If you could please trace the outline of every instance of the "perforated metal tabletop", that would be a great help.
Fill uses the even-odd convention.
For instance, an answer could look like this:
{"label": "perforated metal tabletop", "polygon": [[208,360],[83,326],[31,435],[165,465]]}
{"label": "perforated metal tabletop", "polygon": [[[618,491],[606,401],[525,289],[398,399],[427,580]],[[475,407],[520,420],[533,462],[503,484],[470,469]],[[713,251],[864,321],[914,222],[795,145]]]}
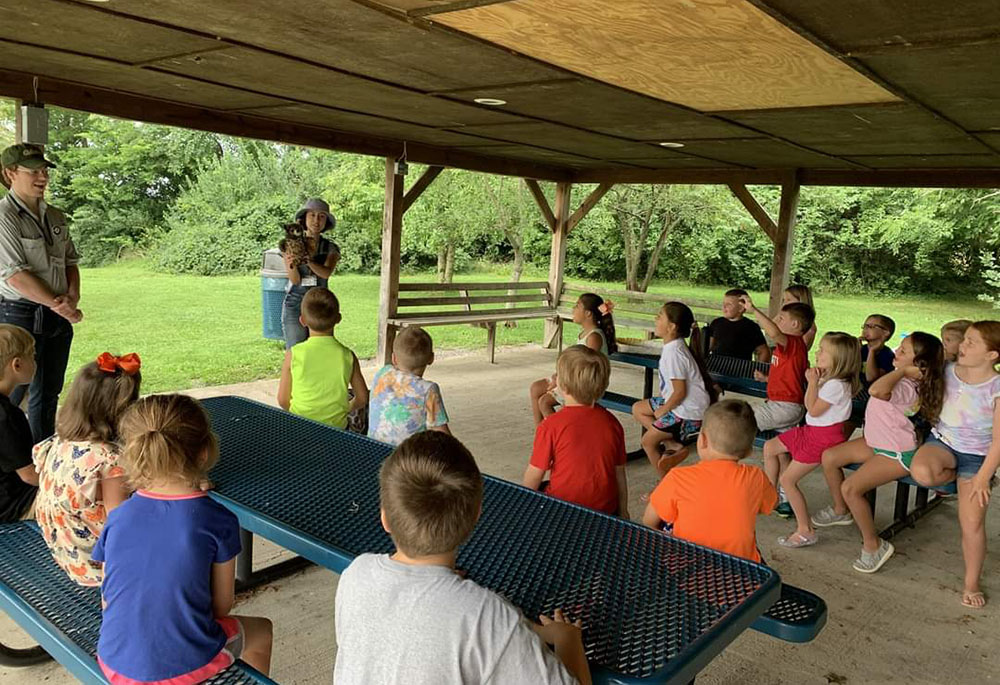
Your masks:
{"label": "perforated metal tabletop", "polygon": [[[622,683],[651,682],[686,683],[780,597],[780,580],[772,569],[672,538],[639,525],[563,502],[487,475],[482,519],[457,559],[472,580],[503,595],[531,617],[560,608],[583,620],[585,645],[597,682]],[[204,400],[219,438],[221,457],[212,474],[215,498],[237,513],[244,527],[339,573],[360,553],[392,551],[392,542],[380,526],[377,473],[391,447],[364,437],[340,431],[246,399],[223,397]]]}

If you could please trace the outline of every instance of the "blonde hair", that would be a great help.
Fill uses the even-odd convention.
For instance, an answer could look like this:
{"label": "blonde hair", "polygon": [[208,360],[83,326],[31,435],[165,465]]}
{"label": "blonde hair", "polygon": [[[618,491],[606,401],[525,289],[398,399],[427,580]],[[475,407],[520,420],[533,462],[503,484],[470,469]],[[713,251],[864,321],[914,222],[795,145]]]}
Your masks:
{"label": "blonde hair", "polygon": [[754,412],[748,403],[741,400],[727,399],[713,404],[705,411],[701,431],[705,433],[711,448],[725,455],[743,458],[751,453],[758,428]]}
{"label": "blonde hair", "polygon": [[111,443],[117,441],[120,420],[124,413],[140,396],[141,374],[137,371],[131,375],[125,373],[119,368],[112,372],[102,371],[96,362],[91,362],[80,368],[72,383],[63,405],[57,413],[56,434],[64,441],[87,441]]}
{"label": "blonde hair", "polygon": [[4,369],[16,359],[34,357],[35,341],[31,334],[22,327],[11,324],[0,324],[0,375]]}
{"label": "blonde hair", "polygon": [[393,353],[396,357],[397,363],[409,370],[419,369],[427,366],[433,360],[433,342],[431,336],[423,329],[419,327],[406,327],[397,334],[393,344]]}
{"label": "blonde hair", "polygon": [[557,362],[558,384],[577,401],[586,405],[592,405],[603,395],[608,386],[610,375],[610,363],[604,355],[583,345],[574,345],[561,352]]}
{"label": "blonde hair", "polygon": [[829,350],[833,365],[824,378],[824,382],[836,379],[845,381],[850,385],[852,397],[858,393],[861,389],[860,375],[861,371],[861,351],[860,342],[857,337],[844,332],[828,332],[821,339],[821,344],[825,344]]}
{"label": "blonde hair", "polygon": [[785,291],[793,297],[799,302],[807,305],[811,307],[814,307],[811,290],[808,286],[801,284],[794,284],[787,287]]}
{"label": "blonde hair", "polygon": [[973,323],[971,320],[963,319],[958,319],[945,323],[941,328],[942,337],[948,333],[953,333],[961,337],[963,337],[966,331]]}
{"label": "blonde hair", "polygon": [[436,431],[425,431],[412,436],[399,445],[383,464],[379,473],[380,503],[394,543],[399,550],[411,558],[451,552],[465,541],[476,525],[483,497],[483,479],[472,455],[464,445],[452,436]]}
{"label": "blonde hair", "polygon": [[309,290],[303,298],[301,305],[301,315],[306,326],[310,329],[323,332],[328,332],[333,330],[336,324],[340,322],[340,308],[339,301],[332,291],[325,288],[316,287]]}
{"label": "blonde hair", "polygon": [[218,459],[218,445],[207,414],[199,403],[188,395],[166,394],[146,397],[133,404],[121,419],[120,434],[124,444],[121,461],[129,481],[135,488],[146,488],[166,480],[181,480],[196,488]]}

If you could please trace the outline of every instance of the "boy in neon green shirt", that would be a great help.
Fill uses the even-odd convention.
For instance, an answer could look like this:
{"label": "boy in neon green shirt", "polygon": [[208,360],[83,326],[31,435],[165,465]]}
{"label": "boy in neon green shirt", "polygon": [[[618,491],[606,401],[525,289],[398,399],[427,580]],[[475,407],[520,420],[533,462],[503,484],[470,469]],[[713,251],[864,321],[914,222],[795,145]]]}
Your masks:
{"label": "boy in neon green shirt", "polygon": [[[313,288],[302,299],[300,322],[309,330],[309,337],[286,351],[278,392],[278,402],[281,407],[295,414],[342,429],[347,427],[349,413],[367,406],[369,392],[356,355],[334,337],[334,328],[341,320],[339,303],[335,295],[326,288]],[[353,394],[352,399],[348,392],[349,387]]]}

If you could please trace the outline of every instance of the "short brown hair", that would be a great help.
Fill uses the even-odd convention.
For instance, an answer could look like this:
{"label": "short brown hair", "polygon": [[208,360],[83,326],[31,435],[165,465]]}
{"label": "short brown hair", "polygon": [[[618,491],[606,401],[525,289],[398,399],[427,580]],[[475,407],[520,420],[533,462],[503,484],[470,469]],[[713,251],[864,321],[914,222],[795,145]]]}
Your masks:
{"label": "short brown hair", "polygon": [[393,345],[393,352],[399,364],[409,370],[425,367],[433,360],[433,342],[431,336],[423,329],[419,327],[405,327],[396,335]]}
{"label": "short brown hair", "polygon": [[55,432],[64,441],[117,442],[120,420],[125,412],[139,397],[141,374],[138,370],[130,376],[120,369],[110,372],[102,371],[96,362],[91,362],[80,368],[72,383],[63,405],[58,412]]}
{"label": "short brown hair", "polygon": [[182,479],[190,486],[197,487],[218,458],[218,445],[207,414],[200,404],[189,396],[177,394],[165,394],[145,397],[132,405],[121,419],[120,434],[124,444],[121,461],[129,481],[135,488],[144,488],[167,479]]}
{"label": "short brown hair", "polygon": [[30,333],[22,327],[11,324],[0,324],[0,374],[14,359],[32,357],[34,356],[35,344],[34,339]]}
{"label": "short brown hair", "polygon": [[942,337],[947,333],[954,333],[961,337],[965,334],[966,330],[974,323],[970,320],[966,319],[958,319],[945,323],[941,328]]}
{"label": "short brown hair", "polygon": [[807,332],[813,325],[815,318],[815,313],[812,307],[806,304],[799,302],[786,304],[780,310],[786,313],[800,324],[800,329],[803,334]]}
{"label": "short brown hair", "polygon": [[451,552],[465,541],[476,525],[483,497],[483,479],[474,458],[465,446],[455,438],[438,431],[425,431],[412,436],[399,445],[383,464],[379,476],[381,506],[395,546],[408,556],[418,557]]}
{"label": "short brown hair", "polygon": [[306,326],[313,330],[325,332],[332,331],[334,327],[340,320],[340,306],[337,297],[327,288],[316,287],[309,290],[304,297],[301,304],[301,315]]}
{"label": "short brown hair", "polygon": [[583,345],[575,345],[566,349],[560,354],[557,364],[558,384],[577,401],[586,405],[592,405],[603,395],[608,386],[610,375],[610,365],[608,359],[602,354]]}
{"label": "short brown hair", "polygon": [[758,428],[753,410],[749,404],[742,400],[726,399],[712,405],[704,412],[702,430],[714,450],[726,455],[743,458],[751,453]]}

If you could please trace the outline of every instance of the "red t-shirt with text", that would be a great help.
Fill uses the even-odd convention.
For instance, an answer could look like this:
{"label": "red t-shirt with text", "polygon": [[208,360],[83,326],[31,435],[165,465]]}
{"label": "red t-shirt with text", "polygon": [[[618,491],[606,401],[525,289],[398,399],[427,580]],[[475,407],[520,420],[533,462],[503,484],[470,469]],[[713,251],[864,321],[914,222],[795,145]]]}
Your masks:
{"label": "red t-shirt with text", "polygon": [[805,371],[809,366],[807,350],[802,337],[787,335],[785,346],[777,345],[773,351],[766,391],[768,400],[804,404],[805,382]]}
{"label": "red t-shirt with text", "polygon": [[615,468],[626,464],[624,432],[618,420],[604,408],[596,406],[566,406],[543,421],[537,428],[530,464],[538,469],[550,471],[550,481],[546,493],[563,500],[608,513],[615,513],[618,509],[618,494]]}

